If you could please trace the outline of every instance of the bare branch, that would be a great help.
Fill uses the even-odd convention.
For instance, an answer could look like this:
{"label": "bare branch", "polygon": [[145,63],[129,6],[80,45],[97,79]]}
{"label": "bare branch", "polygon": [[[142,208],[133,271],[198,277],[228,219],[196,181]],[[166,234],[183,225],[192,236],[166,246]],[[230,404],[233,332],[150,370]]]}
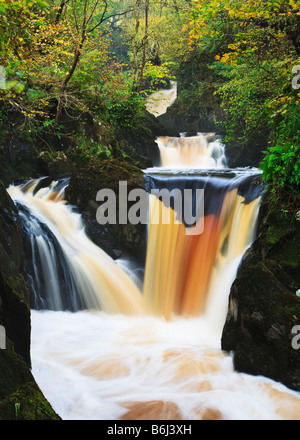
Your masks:
{"label": "bare branch", "polygon": [[74,0],[72,0],[73,9],[73,13],[75,22],[75,26],[78,33],[79,33],[79,27],[78,25],[77,14]]}
{"label": "bare branch", "polygon": [[88,0],[85,0],[84,7],[84,11],[83,22],[82,27],[84,31],[86,27],[87,13],[87,4]]}
{"label": "bare branch", "polygon": [[70,0],[62,0],[56,16],[55,23],[57,24],[59,21],[65,7]]}
{"label": "bare branch", "polygon": [[[105,13],[104,15],[103,13],[102,16],[99,22],[92,28],[87,31],[87,33],[90,33],[100,26],[102,24],[112,18],[118,16],[122,16],[128,14],[130,11],[131,13],[133,9],[129,9],[127,10],[119,13],[117,12],[108,16],[104,18]],[[104,12],[106,13],[106,11]]]}
{"label": "bare branch", "polygon": [[90,14],[87,20],[87,24],[86,22],[87,26],[88,24],[91,20],[93,16],[97,6],[99,2],[99,0],[96,0],[93,8],[92,9]]}
{"label": "bare branch", "polygon": [[[68,18],[67,10],[67,6],[66,4],[65,11],[65,18],[69,31],[74,42],[76,46],[78,45],[78,41],[75,37],[72,31],[72,28],[69,23]],[[74,5],[74,2],[73,3]]]}

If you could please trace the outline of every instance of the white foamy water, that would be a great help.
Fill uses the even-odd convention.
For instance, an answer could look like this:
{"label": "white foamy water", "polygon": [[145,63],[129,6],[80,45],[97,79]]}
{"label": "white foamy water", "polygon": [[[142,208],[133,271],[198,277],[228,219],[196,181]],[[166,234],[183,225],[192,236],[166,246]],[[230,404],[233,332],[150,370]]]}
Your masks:
{"label": "white foamy water", "polygon": [[179,420],[217,419],[234,420],[263,420],[300,419],[300,393],[292,392],[282,385],[268,379],[238,373],[234,371],[231,357],[220,350],[219,339],[208,336],[206,319],[178,319],[168,322],[156,317],[112,315],[97,311],[66,312],[32,311],[32,371],[37,382],[57,413],[65,420]]}
{"label": "white foamy water", "polygon": [[[300,393],[293,392],[280,384],[263,377],[255,377],[235,372],[231,357],[220,350],[220,335],[226,314],[229,289],[245,244],[237,246],[242,249],[227,267],[221,270],[209,293],[206,313],[189,319],[172,317],[170,321],[145,313],[143,298],[139,289],[128,274],[128,263],[124,261],[117,264],[86,237],[80,217],[64,202],[62,193],[45,188],[34,194],[35,182],[30,182],[26,190],[11,187],[9,191],[12,197],[29,208],[39,221],[45,223],[58,239],[71,267],[75,269],[77,284],[82,284],[85,295],[97,299],[106,306],[106,312],[89,310],[74,313],[59,311],[32,311],[32,331],[31,338],[32,372],[43,393],[63,420],[200,420],[204,419],[247,420],[261,420],[300,419]],[[49,268],[56,258],[50,259],[47,252],[45,259]],[[46,237],[42,231],[41,235],[46,245]],[[244,221],[238,216],[245,232]],[[237,234],[237,238],[244,237],[245,233]],[[46,271],[47,279],[49,274],[54,271]],[[56,285],[61,284],[58,278]]]}
{"label": "white foamy water", "polygon": [[226,165],[225,147],[220,140],[216,139],[215,133],[206,134],[199,132],[197,136],[189,137],[182,137],[178,138],[174,137],[159,137],[156,141],[160,150],[161,166],[163,168],[168,168],[177,170],[182,169],[190,169],[194,168],[203,169],[223,169]]}

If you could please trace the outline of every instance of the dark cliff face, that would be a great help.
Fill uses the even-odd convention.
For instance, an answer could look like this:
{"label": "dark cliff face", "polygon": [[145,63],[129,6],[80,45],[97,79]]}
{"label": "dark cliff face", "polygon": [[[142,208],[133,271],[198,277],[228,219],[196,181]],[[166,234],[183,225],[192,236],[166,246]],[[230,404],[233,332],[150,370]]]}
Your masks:
{"label": "dark cliff face", "polygon": [[268,201],[263,202],[261,209],[258,236],[252,247],[247,252],[231,290],[227,320],[224,327],[222,338],[222,348],[227,351],[233,351],[235,368],[239,371],[257,375],[263,375],[280,382],[292,389],[300,391],[300,352],[292,342],[294,336],[293,329],[300,324],[300,299],[296,293],[300,287],[300,222],[297,216],[297,206],[288,213],[281,210],[281,203],[273,204],[268,196]]}
{"label": "dark cliff face", "polygon": [[37,420],[58,419],[58,417],[40,391],[30,371],[30,312],[27,287],[23,277],[23,246],[20,234],[18,216],[18,212],[1,181],[0,183],[0,325],[5,328],[6,340],[4,349],[1,343],[0,356],[0,420],[31,419]]}
{"label": "dark cliff face", "polygon": [[[86,227],[86,232],[93,242],[99,246],[113,258],[117,258],[121,256],[130,257],[137,259],[142,263],[145,257],[146,226],[142,224],[135,225],[119,223],[119,182],[126,182],[127,186],[127,193],[136,188],[144,188],[144,183],[143,172],[138,168],[123,161],[111,160],[99,161],[87,166],[83,169],[76,169],[71,177],[70,182],[66,190],[66,198],[71,204],[76,205],[83,217]],[[108,189],[113,190],[116,195],[117,223],[115,224],[99,225],[96,219],[97,208],[101,205],[96,200],[97,192],[103,189]]]}
{"label": "dark cliff face", "polygon": [[[219,99],[215,96],[213,92],[208,93],[199,100],[197,99],[191,101],[184,96],[179,89],[179,96],[178,101],[175,101],[173,105],[168,108],[166,113],[156,118],[164,129],[173,132],[176,137],[181,133],[186,133],[187,136],[193,136],[200,132],[214,132],[223,139],[227,135],[225,126],[229,116],[223,108]],[[239,167],[258,167],[264,156],[262,152],[268,143],[270,134],[266,126],[265,133],[256,133],[245,142],[241,142],[239,138],[242,131],[242,126],[239,133],[235,134],[230,142],[226,142],[226,154],[228,166],[232,168]]]}
{"label": "dark cliff face", "polygon": [[27,291],[24,279],[22,275],[23,255],[23,247],[20,235],[17,210],[1,182],[0,187],[0,259],[1,263],[0,270],[0,323],[5,327],[7,337],[13,345],[16,352],[21,355],[27,364],[30,365],[30,314]]}
{"label": "dark cliff face", "polygon": [[217,100],[213,93],[209,93],[200,100],[196,100],[192,103],[181,96],[179,91],[179,99],[172,104],[167,110],[165,114],[158,116],[157,120],[165,129],[174,132],[175,132],[178,137],[179,132],[186,132],[187,136],[192,136],[199,132],[216,132],[221,135],[225,135],[225,131],[222,128],[219,123],[226,120],[226,116],[220,104],[219,100]]}

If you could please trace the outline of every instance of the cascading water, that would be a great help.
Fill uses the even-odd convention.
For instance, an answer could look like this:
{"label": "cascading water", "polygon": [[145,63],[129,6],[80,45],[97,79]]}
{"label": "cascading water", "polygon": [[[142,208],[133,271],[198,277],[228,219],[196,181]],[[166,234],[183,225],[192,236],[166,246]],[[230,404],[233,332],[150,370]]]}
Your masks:
{"label": "cascading water", "polygon": [[[204,220],[204,228],[202,234],[188,235],[186,230],[198,226],[179,223],[175,203],[170,199],[169,205],[154,195],[150,195],[150,215],[144,283],[142,291],[121,267],[88,239],[79,215],[64,200],[64,188],[68,182],[54,183],[44,189],[42,181],[33,181],[20,187],[10,187],[8,191],[20,208],[27,259],[26,267],[32,287],[32,307],[39,310],[32,310],[32,355],[33,373],[43,392],[63,419],[149,420],[234,419],[299,419],[300,395],[266,378],[239,374],[234,371],[231,357],[220,350],[220,336],[226,314],[229,290],[244,252],[253,240],[262,188],[257,170],[226,170],[221,144],[217,155],[213,140],[201,135],[194,138],[169,139],[167,148],[165,142],[159,141],[162,157],[166,149],[176,149],[177,158],[188,156],[194,169],[202,163],[201,170],[188,170],[188,161],[178,170],[168,171],[176,164],[164,162],[164,167],[145,171],[146,185],[149,192],[153,189],[204,189]],[[155,224],[151,220],[158,212],[170,214],[171,224]],[[197,159],[186,148],[187,143],[197,150]],[[195,138],[201,145],[195,147]]]}
{"label": "cascading water", "polygon": [[226,164],[225,148],[220,139],[213,133],[206,134],[202,133],[198,133],[198,136],[190,137],[181,136],[180,138],[168,137],[160,137],[156,140],[159,147],[161,158],[161,167],[180,168],[192,168],[196,169],[211,168],[223,168]]}
{"label": "cascading water", "polygon": [[129,276],[103,251],[91,242],[85,233],[80,215],[67,206],[62,196],[63,190],[58,192],[56,183],[46,188],[38,189],[40,180],[29,182],[22,188],[10,187],[9,192],[19,205],[30,207],[30,213],[26,213],[26,208],[21,209],[21,219],[24,232],[25,246],[28,250],[26,268],[32,281],[32,289],[34,293],[33,307],[51,310],[68,310],[75,311],[81,308],[92,309],[103,309],[111,313],[137,314],[143,312],[140,292]]}
{"label": "cascading water", "polygon": [[[180,188],[180,193],[184,194],[187,189],[193,194],[199,188],[204,190],[204,217],[197,221],[203,221],[203,231],[199,234],[187,234],[187,227],[181,222],[177,220],[177,214],[172,207],[165,206],[156,196],[151,196],[150,224],[148,236],[148,246],[144,286],[144,296],[150,310],[154,310],[155,314],[170,318],[172,314],[188,316],[199,316],[208,312],[209,304],[212,304],[212,309],[223,310],[223,320],[218,320],[216,324],[219,328],[223,326],[227,310],[228,290],[230,286],[221,285],[222,293],[218,307],[212,300],[213,295],[220,290],[220,279],[225,274],[232,283],[235,277],[237,266],[243,254],[253,240],[255,232],[258,209],[260,200],[259,195],[262,190],[260,175],[254,172],[246,176],[238,173],[229,175],[225,173],[217,177],[212,175],[208,176],[193,175],[167,176],[158,173],[146,176],[148,187],[159,189],[169,189]],[[170,224],[155,223],[151,221],[151,216],[155,216],[160,210],[166,218],[171,217]],[[185,201],[183,197],[183,206]]]}

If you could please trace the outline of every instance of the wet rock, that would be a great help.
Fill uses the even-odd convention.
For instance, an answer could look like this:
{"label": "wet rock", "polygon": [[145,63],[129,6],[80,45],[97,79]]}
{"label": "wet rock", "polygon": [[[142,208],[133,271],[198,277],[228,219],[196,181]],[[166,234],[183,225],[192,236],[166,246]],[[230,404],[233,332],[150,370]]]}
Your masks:
{"label": "wet rock", "polygon": [[0,259],[1,263],[0,268],[0,296],[1,300],[0,313],[0,324],[5,327],[7,337],[12,341],[16,352],[20,354],[30,366],[30,314],[28,297],[28,293],[22,273],[23,263],[23,248],[18,221],[18,213],[16,208],[6,191],[2,183],[0,183]]}
{"label": "wet rock", "polygon": [[295,294],[300,285],[300,225],[296,222],[293,212],[285,212],[280,209],[280,202],[276,205],[267,200],[262,205],[257,239],[246,254],[230,293],[228,316],[222,333],[222,348],[227,351],[232,351],[235,368],[239,371],[257,375],[264,375],[282,383],[294,390],[300,391],[300,353],[292,345],[292,331],[295,326],[300,324],[300,298]]}
{"label": "wet rock", "polygon": [[41,392],[30,371],[31,364],[30,357],[30,334],[31,330],[29,300],[28,290],[23,275],[23,246],[20,231],[18,212],[13,202],[6,191],[4,185],[0,181],[0,325],[5,328],[6,339],[4,348],[0,347],[0,420],[32,419],[34,420],[59,419]]}
{"label": "wet rock", "polygon": [[[141,224],[135,225],[129,224],[120,224],[119,219],[119,181],[127,182],[127,192],[137,188],[144,188],[144,182],[143,173],[139,168],[129,164],[127,162],[107,159],[107,160],[98,161],[82,169],[78,169],[73,174],[66,192],[66,198],[72,204],[77,206],[84,219],[86,226],[86,231],[90,238],[113,258],[117,258],[121,256],[127,256],[138,259],[142,261],[145,257],[146,225]],[[96,216],[100,203],[96,201],[97,193],[103,189],[108,189],[112,190],[116,196],[116,224],[112,224],[100,225],[97,221]]]}

